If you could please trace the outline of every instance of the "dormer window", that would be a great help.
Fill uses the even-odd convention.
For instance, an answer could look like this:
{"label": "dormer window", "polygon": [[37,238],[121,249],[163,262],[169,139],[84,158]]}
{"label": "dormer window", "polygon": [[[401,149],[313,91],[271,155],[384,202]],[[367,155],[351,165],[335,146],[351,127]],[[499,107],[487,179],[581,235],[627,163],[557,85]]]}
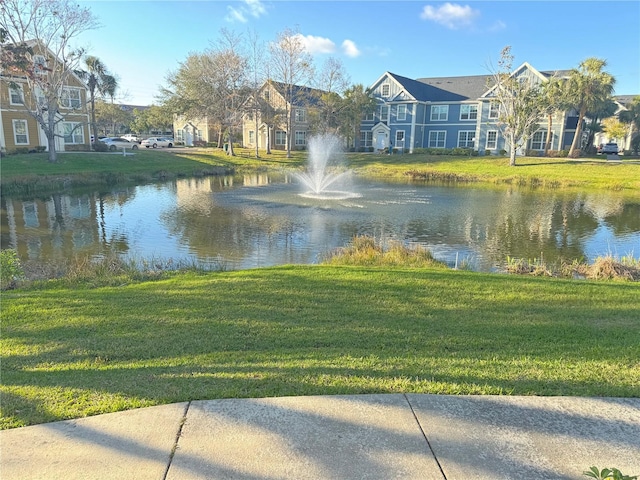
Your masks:
{"label": "dormer window", "polygon": [[263,93],[263,95],[264,99],[268,101],[269,99],[270,101],[270,92],[267,90],[266,89]]}
{"label": "dormer window", "polygon": [[388,97],[390,94],[390,85],[388,84],[383,84],[381,89],[383,98],[384,97]]}

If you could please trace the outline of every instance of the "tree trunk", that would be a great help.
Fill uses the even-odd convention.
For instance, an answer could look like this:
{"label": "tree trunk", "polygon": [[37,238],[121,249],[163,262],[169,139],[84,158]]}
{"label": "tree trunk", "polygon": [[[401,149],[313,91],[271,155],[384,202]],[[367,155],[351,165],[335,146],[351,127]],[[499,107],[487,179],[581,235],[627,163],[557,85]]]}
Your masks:
{"label": "tree trunk", "polygon": [[227,155],[230,156],[235,156],[235,154],[233,150],[233,137],[232,130],[233,129],[229,128],[228,132],[228,136],[227,143],[228,141]]}
{"label": "tree trunk", "polygon": [[516,166],[516,161],[517,147],[514,136],[511,134],[509,139],[510,147],[510,161],[509,165],[512,166]]}
{"label": "tree trunk", "polygon": [[548,156],[548,153],[551,147],[552,131],[552,114],[548,114],[548,123],[547,136],[545,145],[544,154],[546,156]]}
{"label": "tree trunk", "polygon": [[266,150],[266,154],[271,154],[271,126],[267,126],[267,133]]}
{"label": "tree trunk", "polygon": [[580,111],[578,121],[576,128],[576,129],[570,150],[568,156],[570,158],[574,158],[574,154],[578,140],[580,136],[581,132],[581,127],[583,119],[584,119],[585,113],[584,109]]}

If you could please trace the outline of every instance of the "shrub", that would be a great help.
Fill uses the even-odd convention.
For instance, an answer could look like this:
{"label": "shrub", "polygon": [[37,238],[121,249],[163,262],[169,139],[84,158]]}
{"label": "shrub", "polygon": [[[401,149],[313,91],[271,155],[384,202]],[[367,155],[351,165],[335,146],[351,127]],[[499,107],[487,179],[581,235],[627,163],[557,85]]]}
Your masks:
{"label": "shrub", "polygon": [[93,147],[94,151],[99,152],[106,152],[110,149],[109,148],[104,142],[98,141],[96,142],[94,142]]}
{"label": "shrub", "polygon": [[5,290],[15,288],[17,282],[24,279],[24,271],[16,251],[12,249],[7,249],[0,251],[0,289]]}
{"label": "shrub", "polygon": [[605,468],[600,471],[597,467],[593,466],[588,471],[582,472],[585,476],[599,480],[637,480],[638,476],[631,476],[623,474],[619,469],[615,468]]}

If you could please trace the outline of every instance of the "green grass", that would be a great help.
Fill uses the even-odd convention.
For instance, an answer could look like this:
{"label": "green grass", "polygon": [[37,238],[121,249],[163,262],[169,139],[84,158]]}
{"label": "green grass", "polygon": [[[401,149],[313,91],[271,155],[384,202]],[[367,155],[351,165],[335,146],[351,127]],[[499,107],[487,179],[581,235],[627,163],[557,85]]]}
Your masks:
{"label": "green grass", "polygon": [[[105,153],[60,153],[58,163],[49,163],[45,154],[13,155],[2,158],[2,194],[30,194],[76,186],[107,185],[130,182],[138,183],[183,176],[198,176],[220,173],[297,169],[304,167],[308,152],[293,152],[292,158],[286,158],[285,152],[275,150],[269,155],[261,151],[258,159],[254,158],[255,152],[248,149],[236,149],[237,156],[231,158],[218,149],[196,149],[180,152],[176,150],[138,150],[133,156]],[[517,167],[509,167],[507,157],[457,157],[420,154],[391,156],[359,153],[349,153],[344,155],[344,163],[358,175],[388,179],[425,179],[493,184],[510,184],[550,188],[569,187],[616,190],[636,195],[640,192],[640,160],[625,158],[622,163],[608,162],[600,158],[568,159],[519,157]]]}
{"label": "green grass", "polygon": [[433,269],[315,266],[289,266],[233,272],[176,274],[160,280],[94,288],[67,288],[64,282],[50,281],[40,287],[2,292],[2,429],[151,405],[200,399],[301,395],[412,392],[428,393],[608,396],[640,396],[640,286],[634,283],[561,280]]}

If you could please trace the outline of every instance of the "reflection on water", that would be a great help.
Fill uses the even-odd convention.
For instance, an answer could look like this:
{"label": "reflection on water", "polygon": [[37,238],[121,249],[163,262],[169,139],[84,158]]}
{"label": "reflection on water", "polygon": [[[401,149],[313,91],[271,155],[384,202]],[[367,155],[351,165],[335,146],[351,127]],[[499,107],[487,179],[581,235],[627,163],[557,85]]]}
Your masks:
{"label": "reflection on water", "polygon": [[599,255],[640,256],[640,200],[629,200],[614,192],[576,194],[559,191],[531,191],[509,188],[499,190],[355,181],[357,197],[340,200],[306,198],[300,195],[302,188],[293,177],[256,174],[243,177],[214,177],[191,179],[78,195],[59,194],[25,200],[2,197],[1,228],[1,248],[15,248],[23,260],[57,260],[81,253],[96,255],[112,250],[137,258],[188,259],[221,262],[230,270],[290,263],[315,263],[326,253],[349,242],[356,235],[369,235],[382,240],[391,239],[426,246],[440,259],[453,263],[456,258],[469,260],[476,269],[488,271],[503,263],[506,257],[543,258],[547,261],[581,259],[592,260]]}

